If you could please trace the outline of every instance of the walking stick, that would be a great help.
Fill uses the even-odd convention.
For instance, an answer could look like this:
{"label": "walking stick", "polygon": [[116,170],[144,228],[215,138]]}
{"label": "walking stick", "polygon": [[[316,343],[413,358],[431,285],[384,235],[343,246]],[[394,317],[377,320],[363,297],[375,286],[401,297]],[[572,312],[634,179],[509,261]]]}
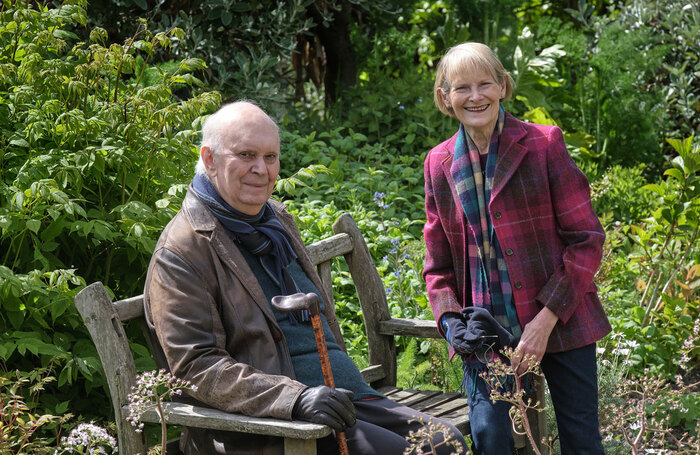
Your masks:
{"label": "walking stick", "polygon": [[[320,304],[318,296],[313,293],[303,294],[302,292],[290,295],[273,297],[271,302],[273,307],[279,311],[284,313],[293,311],[308,310],[313,327],[314,337],[316,342],[323,376],[325,385],[332,388],[335,388],[334,380],[332,372],[326,343],[321,322],[320,313]],[[336,432],[336,438],[338,443],[340,455],[349,455],[346,437],[344,432]]]}

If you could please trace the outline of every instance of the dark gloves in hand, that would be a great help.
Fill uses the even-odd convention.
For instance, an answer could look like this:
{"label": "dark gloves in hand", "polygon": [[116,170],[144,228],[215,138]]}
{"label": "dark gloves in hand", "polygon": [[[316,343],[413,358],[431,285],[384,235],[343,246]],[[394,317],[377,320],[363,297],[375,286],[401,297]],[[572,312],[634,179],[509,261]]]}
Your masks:
{"label": "dark gloves in hand", "polygon": [[479,348],[483,345],[494,345],[494,350],[497,351],[505,347],[515,347],[517,341],[514,336],[497,321],[494,318],[489,311],[484,308],[471,306],[461,310],[461,313],[466,322],[469,334],[466,340],[476,342],[480,341]]}
{"label": "dark gloves in hand", "polygon": [[493,349],[497,351],[506,346],[514,347],[517,341],[513,335],[497,322],[485,308],[471,306],[461,310],[461,314],[452,312],[443,314],[441,322],[447,340],[457,354],[464,355],[479,351],[485,346],[493,345]]}
{"label": "dark gloves in hand", "polygon": [[441,321],[443,330],[446,339],[455,352],[459,354],[466,354],[472,352],[467,339],[469,335],[465,321],[459,313],[450,312],[442,314]]}
{"label": "dark gloves in hand", "polygon": [[351,400],[354,396],[353,392],[345,389],[335,389],[325,386],[318,386],[305,389],[301,394],[295,404],[291,415],[295,419],[308,421],[329,426],[336,431],[341,431],[354,425],[356,420],[356,412]]}

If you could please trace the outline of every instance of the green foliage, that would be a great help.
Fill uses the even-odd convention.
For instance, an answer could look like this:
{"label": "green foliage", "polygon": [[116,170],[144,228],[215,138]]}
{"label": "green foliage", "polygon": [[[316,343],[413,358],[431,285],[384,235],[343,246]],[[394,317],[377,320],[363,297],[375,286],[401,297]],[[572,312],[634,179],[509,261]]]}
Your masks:
{"label": "green foliage", "polygon": [[[614,330],[637,342],[629,360],[638,374],[644,368],[670,376],[676,372],[677,365],[673,361],[683,342],[690,336],[693,322],[698,316],[700,302],[698,297],[700,262],[700,251],[697,240],[698,234],[700,182],[700,147],[691,137],[684,140],[668,140],[678,154],[664,174],[667,179],[657,184],[651,184],[643,187],[658,197],[657,207],[641,223],[627,227],[611,237],[617,244],[607,257],[602,269],[605,275],[600,280],[606,291],[605,296],[617,305],[608,307]],[[631,282],[636,283],[635,290],[623,284]],[[619,236],[620,232],[626,236],[624,240]]]}
{"label": "green foliage", "polygon": [[[568,55],[559,61],[562,77],[566,82],[562,90],[546,90],[552,115],[566,130],[586,132],[595,138],[592,158],[601,164],[603,169],[615,164],[632,165],[644,162],[654,173],[663,164],[662,137],[687,136],[693,132],[688,127],[688,114],[698,107],[697,98],[700,89],[693,68],[697,68],[697,42],[686,38],[698,30],[698,14],[684,12],[693,9],[688,1],[655,2],[631,0],[609,8],[605,15],[590,2],[580,1],[577,10],[569,10],[570,18],[555,16],[544,17],[533,30],[538,44],[543,47],[559,44]],[[676,50],[675,40],[681,41],[681,50]]]}
{"label": "green foliage", "polygon": [[91,400],[105,400],[101,368],[94,348],[73,305],[73,295],[87,282],[101,280],[118,295],[131,296],[140,290],[148,262],[160,231],[176,211],[196,153],[194,139],[200,116],[215,109],[219,102],[217,93],[205,92],[179,102],[172,95],[180,87],[195,87],[200,81],[191,73],[206,68],[203,60],[186,59],[161,72],[148,87],[141,81],[155,50],[169,47],[181,30],[152,34],[141,21],[134,36],[121,45],[107,43],[104,29],[92,29],[89,42],[77,41],[76,27],[86,23],[85,3],[69,1],[55,8],[11,6],[0,13],[0,176],[0,359],[24,372],[53,363],[58,376],[53,393],[42,394],[42,406],[49,412],[65,411],[65,403],[89,413],[109,411],[104,407],[95,407]]}
{"label": "green foliage", "polygon": [[627,224],[639,222],[650,213],[655,206],[654,194],[642,188],[648,183],[644,175],[644,165],[629,168],[618,165],[613,166],[604,173],[601,179],[593,183],[591,189],[593,205],[596,213],[603,215],[609,213],[614,221],[620,221]]}
{"label": "green foliage", "polygon": [[[53,438],[40,436],[40,431],[46,427],[51,428],[56,433],[62,424],[72,416],[68,414],[59,416],[37,412],[37,398],[44,389],[45,385],[55,380],[48,368],[42,368],[26,373],[18,371],[2,371],[0,378],[0,453],[9,455],[20,454],[49,454],[54,451],[50,446]],[[65,412],[65,408],[59,414]]]}

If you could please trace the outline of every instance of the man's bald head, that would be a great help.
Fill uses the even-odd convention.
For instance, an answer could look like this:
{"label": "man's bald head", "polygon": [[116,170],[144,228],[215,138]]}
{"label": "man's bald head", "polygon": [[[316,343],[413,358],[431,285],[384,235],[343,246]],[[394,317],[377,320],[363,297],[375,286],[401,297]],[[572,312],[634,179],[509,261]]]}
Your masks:
{"label": "man's bald head", "polygon": [[[263,124],[268,124],[273,127],[276,132],[278,132],[278,126],[257,104],[251,101],[242,100],[223,105],[213,114],[206,119],[202,127],[202,139],[200,147],[209,147],[215,154],[220,152],[224,148],[227,141],[235,140],[236,136],[249,127],[259,122]],[[195,169],[196,173],[206,175],[206,171],[200,153],[200,157]]]}

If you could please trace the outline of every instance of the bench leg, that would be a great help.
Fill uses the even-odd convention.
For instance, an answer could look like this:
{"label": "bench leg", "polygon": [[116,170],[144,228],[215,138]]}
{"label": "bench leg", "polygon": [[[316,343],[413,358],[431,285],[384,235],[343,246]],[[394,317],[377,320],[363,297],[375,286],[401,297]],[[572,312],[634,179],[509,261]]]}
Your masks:
{"label": "bench leg", "polygon": [[316,447],[316,439],[304,439],[284,438],[284,451],[285,455],[316,455],[317,452]]}

